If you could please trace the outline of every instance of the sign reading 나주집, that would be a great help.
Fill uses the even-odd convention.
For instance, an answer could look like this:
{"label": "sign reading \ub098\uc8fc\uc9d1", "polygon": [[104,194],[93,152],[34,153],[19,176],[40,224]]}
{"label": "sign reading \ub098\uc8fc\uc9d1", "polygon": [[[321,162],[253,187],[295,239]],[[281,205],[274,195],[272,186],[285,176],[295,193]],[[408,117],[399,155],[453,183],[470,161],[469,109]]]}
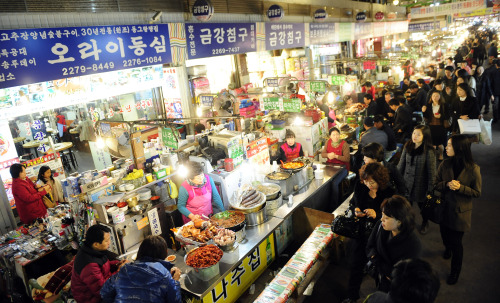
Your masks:
{"label": "sign reading \ub098\uc8fc\uc9d1", "polygon": [[188,58],[192,59],[209,57],[236,54],[256,51],[256,27],[255,23],[185,23],[186,40],[188,51]]}
{"label": "sign reading \ub098\uc8fc\uc9d1", "polygon": [[99,73],[122,69],[137,68],[149,65],[171,63],[171,53],[167,24],[160,24],[156,25],[132,25],[50,28],[10,30],[0,30],[0,88],[12,87],[27,84]]}
{"label": "sign reading \ub098\uc8fc\uc9d1", "polygon": [[305,44],[305,27],[304,23],[266,23],[265,27],[266,45],[266,50],[284,49],[287,48],[303,47]]}
{"label": "sign reading \ub098\uc8fc\uc9d1", "polygon": [[311,45],[316,45],[334,43],[335,41],[335,23],[309,23],[309,37]]}

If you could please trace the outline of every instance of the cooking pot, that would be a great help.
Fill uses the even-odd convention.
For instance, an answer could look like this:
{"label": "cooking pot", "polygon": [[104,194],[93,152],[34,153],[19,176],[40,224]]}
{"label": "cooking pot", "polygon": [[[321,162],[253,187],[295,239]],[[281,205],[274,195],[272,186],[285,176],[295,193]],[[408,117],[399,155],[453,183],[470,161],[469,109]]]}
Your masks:
{"label": "cooking pot", "polygon": [[267,220],[267,211],[264,202],[264,207],[262,208],[258,211],[250,213],[245,213],[247,223],[249,227],[254,226],[256,226],[265,223]]}
{"label": "cooking pot", "polygon": [[282,196],[288,196],[289,193],[293,192],[293,185],[294,187],[293,181],[291,177],[291,174],[286,172],[274,172],[276,173],[271,173],[266,176],[266,180],[265,181],[269,183],[274,183],[280,186]]}
{"label": "cooking pot", "polygon": [[292,161],[296,163],[302,164],[303,165],[298,168],[284,168],[283,162],[280,166],[281,170],[285,172],[291,173],[292,174],[301,171],[306,165],[301,161]]}
{"label": "cooking pot", "polygon": [[[266,201],[272,200],[276,199],[276,198],[281,190],[281,188],[278,184],[272,183],[262,183],[256,187],[257,190],[265,194],[266,196]],[[265,192],[258,190],[262,187],[266,188],[265,189]]]}

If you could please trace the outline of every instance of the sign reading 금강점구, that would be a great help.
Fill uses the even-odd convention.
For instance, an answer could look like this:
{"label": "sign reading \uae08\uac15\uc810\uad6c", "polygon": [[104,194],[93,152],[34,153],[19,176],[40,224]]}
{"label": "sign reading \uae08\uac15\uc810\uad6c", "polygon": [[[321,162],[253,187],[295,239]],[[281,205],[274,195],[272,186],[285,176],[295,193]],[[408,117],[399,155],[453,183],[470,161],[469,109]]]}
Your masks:
{"label": "sign reading \uae08\uac15\uc810\uad6c", "polygon": [[156,25],[133,25],[78,27],[9,30],[0,30],[0,88],[11,87],[45,81],[86,75],[123,69],[136,68],[149,65],[171,63],[171,53],[167,24],[158,24]]}
{"label": "sign reading \uae08\uac15\uc810\uad6c", "polygon": [[191,59],[227,55],[243,53],[256,51],[256,27],[255,23],[185,23],[188,52],[188,58]]}
{"label": "sign reading \uae08\uac15\uc810\uad6c", "polygon": [[288,48],[303,47],[305,44],[305,23],[266,23],[265,26],[266,46],[266,50],[271,50]]}

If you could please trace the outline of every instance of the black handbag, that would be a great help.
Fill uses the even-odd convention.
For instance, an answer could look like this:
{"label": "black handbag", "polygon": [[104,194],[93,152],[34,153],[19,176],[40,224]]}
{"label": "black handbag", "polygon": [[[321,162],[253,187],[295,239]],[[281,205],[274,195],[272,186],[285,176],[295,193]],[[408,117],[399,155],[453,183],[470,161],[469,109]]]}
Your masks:
{"label": "black handbag", "polygon": [[331,229],[336,234],[350,238],[358,239],[362,237],[364,232],[364,227],[362,226],[362,222],[359,218],[355,216],[352,208],[347,209],[344,215],[340,215],[334,218]]}
{"label": "black handbag", "polygon": [[422,217],[427,219],[437,224],[442,223],[444,217],[445,207],[445,201],[440,194],[435,194],[434,190],[433,193],[427,195],[422,211]]}

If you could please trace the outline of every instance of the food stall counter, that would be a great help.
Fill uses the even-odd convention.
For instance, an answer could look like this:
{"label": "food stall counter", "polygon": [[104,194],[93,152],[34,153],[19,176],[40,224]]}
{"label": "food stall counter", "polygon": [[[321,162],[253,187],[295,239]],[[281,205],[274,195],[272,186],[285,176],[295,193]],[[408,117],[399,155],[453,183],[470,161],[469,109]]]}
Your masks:
{"label": "food stall counter", "polygon": [[184,259],[186,252],[183,250],[176,252],[176,259],[173,264],[181,270],[183,274],[180,281],[181,288],[203,302],[216,302],[218,298],[225,298],[220,302],[233,302],[251,285],[276,257],[273,232],[282,222],[281,218],[269,217],[267,222],[257,226],[246,228],[246,237],[242,242],[238,243],[238,248],[230,254],[238,253],[237,261],[230,263],[225,263],[223,258],[219,263],[220,269],[220,274],[208,281],[203,281],[194,275],[194,270],[185,264]]}

